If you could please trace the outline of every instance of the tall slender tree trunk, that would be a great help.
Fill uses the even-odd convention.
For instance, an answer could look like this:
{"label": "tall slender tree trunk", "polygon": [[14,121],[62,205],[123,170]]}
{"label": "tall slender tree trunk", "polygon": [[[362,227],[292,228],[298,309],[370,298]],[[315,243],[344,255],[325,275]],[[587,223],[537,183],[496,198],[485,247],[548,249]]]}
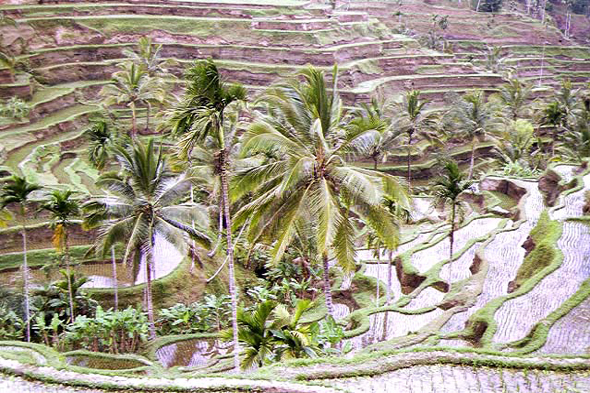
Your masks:
{"label": "tall slender tree trunk", "polygon": [[25,333],[26,341],[30,342],[31,339],[30,334],[30,310],[29,287],[29,282],[27,254],[27,238],[25,222],[24,223],[26,213],[23,208],[22,240],[23,242],[23,269],[24,289],[25,311],[26,329]]}
{"label": "tall slender tree trunk", "polygon": [[64,231],[64,245],[66,264],[68,279],[68,294],[69,298],[70,308],[71,321],[73,322],[75,321],[74,302],[72,286],[72,274],[70,262],[69,246],[68,241],[68,233],[65,224],[62,224]]}
{"label": "tall slender tree trunk", "polygon": [[136,110],[135,103],[132,102],[130,106],[131,106],[132,114],[132,127],[131,134],[134,139],[136,136]]}
{"label": "tall slender tree trunk", "polygon": [[391,300],[391,296],[392,278],[393,251],[389,251],[388,262],[387,282],[386,297],[386,304],[389,304]]}
{"label": "tall slender tree trunk", "polygon": [[468,180],[471,180],[473,175],[474,162],[474,158],[476,143],[475,136],[472,140],[472,144],[470,161],[470,165],[468,177]]}
{"label": "tall slender tree trunk", "polygon": [[149,101],[145,102],[147,103],[146,120],[146,124],[145,131],[148,131],[149,133],[150,125],[150,121],[151,105]]}
{"label": "tall slender tree trunk", "polygon": [[220,154],[221,161],[220,166],[220,175],[222,190],[222,199],[226,228],[226,234],[227,250],[229,274],[229,289],[231,301],[232,315],[233,344],[234,364],[234,370],[239,371],[240,355],[240,348],[238,338],[237,307],[237,298],[235,278],[234,259],[234,253],[232,239],[232,224],[229,199],[228,172],[228,154],[225,149],[221,149]]}
{"label": "tall slender tree trunk", "polygon": [[478,2],[476,8],[476,12],[479,12],[480,4],[481,4],[481,0],[478,0]]}
{"label": "tall slender tree trunk", "polygon": [[453,199],[452,205],[451,226],[450,237],[450,241],[449,264],[449,288],[451,287],[452,283],[452,267],[454,247],[455,222],[456,214],[456,203]]}
{"label": "tall slender tree trunk", "polygon": [[380,264],[381,266],[380,259],[380,248],[378,248],[377,251],[378,252],[377,257],[378,262],[377,266],[378,266],[377,273],[377,277],[376,284],[377,282],[376,289],[376,306],[379,306],[380,292]]}
{"label": "tall slender tree trunk", "polygon": [[114,308],[116,312],[118,309],[118,289],[117,270],[115,254],[115,249],[113,245],[111,248],[112,274],[113,274],[114,290]]}
{"label": "tall slender tree trunk", "polygon": [[146,271],[146,279],[147,283],[146,288],[146,305],[148,314],[149,336],[152,341],[156,338],[155,323],[153,304],[152,293],[152,270],[153,262],[154,244],[154,240],[153,227],[150,230],[150,236],[148,252],[147,252],[145,265]]}
{"label": "tall slender tree trunk", "polygon": [[411,150],[412,136],[412,132],[408,132],[408,141],[407,162],[407,175],[408,191],[410,195],[411,193]]}
{"label": "tall slender tree trunk", "polygon": [[334,317],[334,310],[332,298],[330,281],[329,276],[329,265],[328,254],[324,253],[322,256],[323,262],[323,270],[324,286],[325,300],[328,311],[328,315]]}
{"label": "tall slender tree trunk", "polygon": [[373,158],[374,164],[374,168],[373,168],[375,171],[378,170],[378,159],[374,157]]}

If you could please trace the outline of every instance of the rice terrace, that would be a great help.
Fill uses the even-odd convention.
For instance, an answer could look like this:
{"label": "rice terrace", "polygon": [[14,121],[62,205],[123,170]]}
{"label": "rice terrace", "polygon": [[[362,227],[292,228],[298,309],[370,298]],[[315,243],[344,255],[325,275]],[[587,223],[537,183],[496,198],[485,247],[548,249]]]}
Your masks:
{"label": "rice terrace", "polygon": [[229,392],[298,393],[590,393],[590,1],[575,0],[0,0],[0,393]]}

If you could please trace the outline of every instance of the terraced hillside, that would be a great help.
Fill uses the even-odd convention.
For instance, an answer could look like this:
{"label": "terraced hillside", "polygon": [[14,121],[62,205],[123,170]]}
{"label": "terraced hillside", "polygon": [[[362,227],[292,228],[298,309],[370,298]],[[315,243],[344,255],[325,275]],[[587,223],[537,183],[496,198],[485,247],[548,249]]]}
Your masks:
{"label": "terraced hillside", "polygon": [[[148,343],[138,355],[81,351],[62,352],[44,345],[0,340],[0,372],[91,389],[115,389],[235,391],[336,392],[577,392],[590,390],[590,225],[590,174],[588,157],[563,156],[520,176],[484,173],[493,166],[487,158],[498,155],[498,140],[478,135],[465,139],[451,126],[443,148],[426,138],[416,141],[412,151],[396,146],[382,161],[361,158],[351,167],[370,167],[401,176],[412,170],[413,198],[409,216],[400,221],[400,246],[394,251],[356,244],[356,265],[349,273],[337,266],[335,257],[325,255],[327,288],[332,290],[335,322],[343,340],[332,348],[339,357],[260,363],[244,374],[232,375],[232,347],[217,330],[213,333],[167,334]],[[484,92],[484,98],[496,93],[513,75],[534,86],[524,105],[533,107],[533,99],[552,96],[566,79],[582,89],[590,83],[590,47],[565,37],[551,21],[544,24],[523,14],[521,8],[494,14],[475,12],[453,1],[335,1],[279,0],[45,0],[39,3],[16,0],[0,6],[0,43],[9,55],[0,68],[0,98],[21,97],[31,106],[28,115],[0,121],[0,176],[17,173],[49,190],[69,188],[85,198],[105,193],[97,184],[100,171],[88,161],[87,125],[95,116],[106,112],[99,95],[143,36],[161,45],[161,57],[167,61],[167,88],[178,98],[185,92],[184,70],[197,59],[213,58],[226,79],[244,84],[253,103],[263,89],[312,65],[330,75],[337,63],[336,87],[349,114],[376,99],[400,100],[410,90],[420,90],[428,114],[445,112],[454,93]],[[84,287],[107,308],[115,292],[124,305],[141,304],[149,276],[157,289],[156,309],[195,301],[222,279],[208,283],[226,264],[214,252],[195,252],[195,243],[179,250],[166,234],[152,234],[155,268],[150,271],[146,252],[138,253],[136,269],[124,264],[122,248],[111,248],[111,259],[98,260],[87,253],[98,232],[82,230],[81,221],[74,220],[69,238],[76,271],[90,278]],[[44,269],[50,260],[57,259],[48,215],[42,212],[0,230],[0,286],[21,289],[21,223],[29,235],[28,281],[36,291],[62,274]],[[465,215],[452,233],[448,211],[436,204],[423,186],[432,185],[440,152],[457,159],[465,170],[471,157],[475,158],[475,182],[462,196]],[[166,130],[149,123],[151,106],[141,106],[136,112],[121,103],[108,109],[119,127],[126,130],[137,120],[140,137],[151,135],[167,149],[173,143]],[[563,123],[540,120],[531,131],[524,155],[555,153],[555,135],[566,132]],[[249,264],[254,245],[240,249],[248,262],[237,266],[245,298],[260,280]],[[313,288],[314,307],[301,317],[305,324],[323,320],[328,311],[322,291]],[[48,389],[0,375],[0,389]],[[209,206],[219,217],[219,245],[223,230],[222,205]],[[364,227],[357,240],[368,236]]]}

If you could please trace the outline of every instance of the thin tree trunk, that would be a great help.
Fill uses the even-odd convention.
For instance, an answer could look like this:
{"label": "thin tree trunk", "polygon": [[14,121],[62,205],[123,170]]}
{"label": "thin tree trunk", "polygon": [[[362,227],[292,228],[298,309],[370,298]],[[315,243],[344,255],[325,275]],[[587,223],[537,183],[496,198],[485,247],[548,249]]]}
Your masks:
{"label": "thin tree trunk", "polygon": [[386,304],[389,304],[391,300],[391,296],[392,278],[392,267],[393,251],[389,251],[388,266],[388,271],[387,275],[388,275],[387,279],[386,300]]}
{"label": "thin tree trunk", "polygon": [[223,216],[224,208],[223,210],[224,203],[223,205],[223,200],[220,200],[219,205],[219,222],[218,226],[219,230],[218,237],[214,247],[212,251],[207,254],[210,258],[211,257],[215,254],[217,249],[221,243],[222,236],[223,232]]}
{"label": "thin tree trunk", "polygon": [[237,300],[234,265],[234,253],[232,239],[232,224],[229,201],[229,192],[227,166],[227,151],[223,148],[220,152],[221,160],[221,169],[220,174],[222,190],[222,200],[225,219],[228,263],[229,271],[229,289],[231,301],[232,315],[232,321],[234,356],[234,370],[239,371],[240,355],[240,348],[238,338],[237,307]]}
{"label": "thin tree trunk", "polygon": [[114,300],[115,304],[114,308],[116,312],[118,309],[118,288],[117,273],[117,269],[115,255],[115,250],[113,245],[111,248],[111,253],[112,269],[114,285]]}
{"label": "thin tree trunk", "polygon": [[324,286],[325,300],[328,311],[328,315],[334,317],[334,310],[332,298],[331,288],[329,276],[329,262],[327,253],[324,253],[322,257],[323,263],[323,267],[324,273],[323,271]]}
{"label": "thin tree trunk", "polygon": [[376,171],[378,168],[378,160],[375,158],[373,158],[374,164],[374,170]]}
{"label": "thin tree trunk", "polygon": [[379,306],[380,290],[380,248],[378,248],[377,251],[378,252],[377,257],[378,262],[377,277],[376,284],[377,282],[376,289],[376,306]]}
{"label": "thin tree trunk", "polygon": [[148,315],[149,333],[150,340],[154,340],[156,338],[155,323],[153,304],[152,293],[152,268],[153,262],[154,242],[154,238],[153,229],[151,229],[150,232],[149,248],[146,257],[146,279],[147,283],[146,290],[146,303]]}
{"label": "thin tree trunk", "polygon": [[452,281],[452,270],[453,254],[454,242],[455,226],[456,206],[455,201],[453,201],[452,210],[451,222],[450,243],[449,264],[449,288],[451,287]]}
{"label": "thin tree trunk", "polygon": [[479,12],[480,4],[481,4],[481,0],[478,0],[478,2],[476,8],[476,12]]}
{"label": "thin tree trunk", "polygon": [[132,117],[132,132],[131,130],[132,137],[136,137],[136,112],[135,103],[131,103]]}
{"label": "thin tree trunk", "polygon": [[150,127],[150,119],[151,105],[149,101],[147,101],[147,107],[146,120],[146,124],[145,131],[149,132]]}
{"label": "thin tree trunk", "polygon": [[74,322],[75,320],[74,303],[72,285],[72,275],[70,263],[69,247],[68,240],[68,235],[66,226],[64,225],[63,230],[64,228],[64,245],[66,264],[68,279],[68,293],[69,297],[71,321]]}
{"label": "thin tree trunk", "polygon": [[23,267],[24,289],[25,310],[26,330],[25,334],[26,338],[26,342],[30,342],[31,339],[30,334],[30,307],[29,290],[28,273],[27,250],[27,242],[26,227],[24,221],[24,216],[26,213],[23,208],[22,241],[23,239]]}
{"label": "thin tree trunk", "polygon": [[474,162],[475,146],[475,138],[473,138],[472,141],[472,147],[471,152],[470,165],[468,177],[468,180],[471,180],[473,175]]}
{"label": "thin tree trunk", "polygon": [[408,142],[407,163],[407,175],[408,191],[410,195],[411,193],[411,152],[412,132],[408,133]]}

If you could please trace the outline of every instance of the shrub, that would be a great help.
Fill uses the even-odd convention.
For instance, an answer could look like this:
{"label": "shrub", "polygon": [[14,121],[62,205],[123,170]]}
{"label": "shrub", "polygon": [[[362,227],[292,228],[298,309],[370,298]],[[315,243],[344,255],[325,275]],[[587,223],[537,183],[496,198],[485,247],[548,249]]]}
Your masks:
{"label": "shrub", "polygon": [[129,353],[138,352],[142,344],[147,340],[148,330],[147,316],[142,312],[130,307],[124,310],[115,311],[111,310],[105,311],[99,306],[96,310],[96,314],[94,318],[90,318],[86,316],[79,316],[74,323],[68,326],[65,338],[68,344],[77,349],[84,349],[96,352],[125,353]]}

